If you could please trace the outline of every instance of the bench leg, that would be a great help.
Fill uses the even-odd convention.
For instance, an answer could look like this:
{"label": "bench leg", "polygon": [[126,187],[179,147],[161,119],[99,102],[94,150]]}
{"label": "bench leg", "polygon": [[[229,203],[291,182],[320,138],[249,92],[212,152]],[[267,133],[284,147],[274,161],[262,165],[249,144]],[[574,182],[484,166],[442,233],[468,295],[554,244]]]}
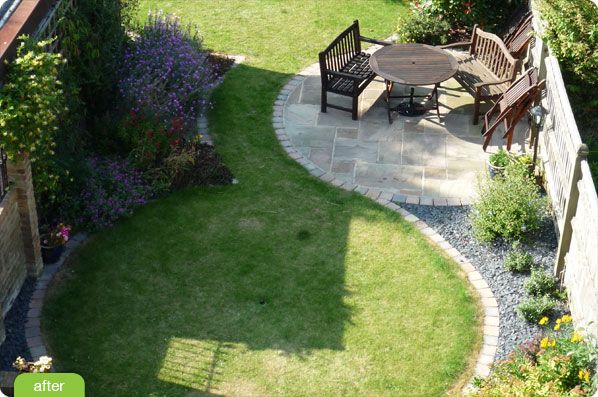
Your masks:
{"label": "bench leg", "polygon": [[327,111],[327,93],[325,89],[322,89],[321,94],[321,111],[322,113],[326,113]]}
{"label": "bench leg", "polygon": [[480,104],[480,100],[479,98],[475,98],[474,105],[473,126],[478,124],[479,114]]}
{"label": "bench leg", "polygon": [[358,120],[358,96],[353,96],[352,105],[352,119],[354,120]]}

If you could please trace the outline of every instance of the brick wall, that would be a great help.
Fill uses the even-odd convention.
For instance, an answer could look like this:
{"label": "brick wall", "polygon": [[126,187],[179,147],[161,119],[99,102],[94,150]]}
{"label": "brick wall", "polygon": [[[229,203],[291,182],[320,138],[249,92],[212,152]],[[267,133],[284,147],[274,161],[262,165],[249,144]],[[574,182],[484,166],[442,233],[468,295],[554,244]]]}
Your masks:
{"label": "brick wall", "polygon": [[2,319],[9,308],[11,301],[17,294],[27,274],[26,261],[20,226],[20,219],[15,191],[9,191],[0,203],[0,343],[4,338],[4,328]]}
{"label": "brick wall", "polygon": [[25,160],[17,162],[8,162],[8,169],[9,179],[12,183],[8,192],[0,203],[0,344],[5,340],[5,331],[3,321],[4,316],[9,309],[14,298],[18,293],[27,275],[37,277],[43,269],[41,255],[37,217],[29,161]]}

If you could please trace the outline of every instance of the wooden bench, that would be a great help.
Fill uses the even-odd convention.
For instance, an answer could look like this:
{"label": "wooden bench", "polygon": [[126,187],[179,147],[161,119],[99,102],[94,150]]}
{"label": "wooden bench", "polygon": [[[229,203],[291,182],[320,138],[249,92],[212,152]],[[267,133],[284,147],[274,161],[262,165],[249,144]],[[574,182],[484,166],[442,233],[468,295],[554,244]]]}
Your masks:
{"label": "wooden bench", "polygon": [[478,124],[480,101],[497,99],[510,85],[516,77],[517,62],[499,37],[493,34],[485,32],[475,25],[473,29],[472,39],[468,42],[463,42],[442,46],[445,49],[457,47],[468,47],[469,52],[451,51],[452,55],[458,60],[459,69],[454,78],[475,98],[473,124]]}
{"label": "wooden bench", "polygon": [[[369,63],[370,54],[362,52],[361,41],[388,46],[390,43],[361,36],[359,30],[359,24],[356,20],[344,31],[323,51],[319,53],[319,61],[322,85],[321,104],[321,110],[324,114],[328,107],[351,112],[353,121],[358,119],[358,97],[370,82],[374,79],[375,75],[370,68]],[[352,107],[350,108],[328,103],[327,96],[329,92],[352,98]]]}

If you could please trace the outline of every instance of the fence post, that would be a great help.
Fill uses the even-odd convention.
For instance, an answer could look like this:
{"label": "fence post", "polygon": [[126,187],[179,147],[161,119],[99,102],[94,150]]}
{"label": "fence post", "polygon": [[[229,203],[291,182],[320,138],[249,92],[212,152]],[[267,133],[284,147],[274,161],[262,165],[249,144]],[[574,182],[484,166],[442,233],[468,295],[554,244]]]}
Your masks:
{"label": "fence post", "polygon": [[32,179],[31,166],[28,157],[21,160],[8,162],[8,172],[9,176],[15,183],[14,187],[17,196],[18,208],[20,220],[21,233],[27,264],[27,273],[31,276],[38,276],[43,269],[38,223],[34,193]]}
{"label": "fence post", "polygon": [[564,269],[564,264],[565,256],[568,252],[571,244],[572,228],[571,222],[576,213],[579,197],[579,190],[577,184],[581,176],[581,161],[586,159],[589,153],[587,145],[582,143],[578,148],[572,174],[569,185],[567,200],[563,217],[563,229],[560,235],[559,240],[554,273],[556,276],[562,279],[562,273]]}

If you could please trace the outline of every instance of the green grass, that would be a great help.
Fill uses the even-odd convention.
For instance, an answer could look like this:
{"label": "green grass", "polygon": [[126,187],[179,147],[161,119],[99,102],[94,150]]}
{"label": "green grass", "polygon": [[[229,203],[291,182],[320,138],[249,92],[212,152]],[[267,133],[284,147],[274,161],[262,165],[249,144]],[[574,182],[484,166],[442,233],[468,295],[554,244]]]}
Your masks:
{"label": "green grass", "polygon": [[457,266],[428,244],[419,232],[395,214],[358,195],[335,189],[312,177],[281,150],[271,127],[272,105],[280,88],[294,73],[316,60],[318,50],[357,17],[365,35],[382,38],[392,32],[397,16],[404,8],[398,1],[303,1],[143,1],[141,5],[171,11],[201,26],[206,45],[219,52],[248,55],[247,62],[230,72],[215,94],[215,108],[210,114],[210,124],[218,150],[241,183],[228,187],[188,189],[144,207],[112,229],[95,236],[77,255],[52,289],[43,314],[43,329],[60,370],[82,373],[93,396],[269,395],[274,396],[355,395],[440,396],[461,380],[480,342],[480,311]]}

